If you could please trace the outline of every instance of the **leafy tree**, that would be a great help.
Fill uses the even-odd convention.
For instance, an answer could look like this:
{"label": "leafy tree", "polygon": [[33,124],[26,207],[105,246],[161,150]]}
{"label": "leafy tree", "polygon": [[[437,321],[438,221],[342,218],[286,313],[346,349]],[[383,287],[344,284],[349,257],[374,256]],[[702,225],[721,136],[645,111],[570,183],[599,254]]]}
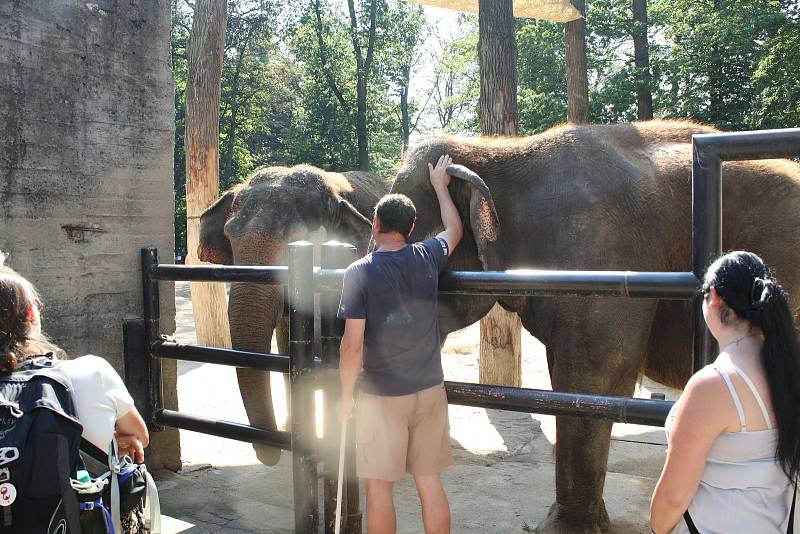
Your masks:
{"label": "leafy tree", "polygon": [[432,91],[433,104],[432,109],[437,124],[442,131],[455,133],[468,132],[477,134],[480,130],[476,110],[480,91],[477,46],[478,39],[477,18],[469,16],[461,16],[459,20],[464,32],[448,42],[440,39],[438,45],[442,52],[431,55],[436,64],[435,75]]}
{"label": "leafy tree", "polygon": [[754,128],[779,128],[800,126],[800,19],[790,20],[773,35],[768,38],[764,44],[765,52],[758,63],[752,78],[753,86],[756,96],[751,123]]}
{"label": "leafy tree", "polygon": [[752,78],[769,49],[765,45],[771,35],[776,35],[790,22],[781,2],[757,0],[659,0],[653,3],[654,18],[658,21],[666,42],[656,57],[658,71],[661,77],[656,95],[660,115],[688,117],[728,130],[747,129],[755,124],[753,105],[758,99],[758,91]]}

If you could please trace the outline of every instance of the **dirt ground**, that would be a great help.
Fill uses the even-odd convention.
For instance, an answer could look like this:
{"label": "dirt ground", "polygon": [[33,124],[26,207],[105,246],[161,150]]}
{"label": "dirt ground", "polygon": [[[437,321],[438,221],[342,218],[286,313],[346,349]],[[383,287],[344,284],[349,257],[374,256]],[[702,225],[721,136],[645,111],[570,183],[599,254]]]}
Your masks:
{"label": "dirt ground", "polygon": [[[444,473],[444,483],[451,503],[454,533],[531,533],[554,500],[554,466],[555,418],[550,416],[450,406],[450,425],[455,464]],[[291,455],[286,453],[274,468],[259,464],[249,444],[181,430],[183,469],[180,473],[160,473],[159,487],[167,532],[208,533],[238,532],[287,533],[293,529]],[[613,533],[628,534],[647,532],[649,498],[664,461],[665,445],[663,429],[629,424],[615,424],[604,493]],[[247,422],[232,367],[180,362],[178,383],[180,411],[233,421]],[[443,359],[446,380],[478,382],[478,324],[451,335],[444,346]],[[523,330],[523,387],[550,389],[543,346]],[[397,485],[398,533],[423,533],[418,500],[411,480],[408,476]],[[177,340],[194,343],[192,314],[187,283],[176,283]],[[649,399],[651,391],[661,391],[674,400],[679,392],[646,381],[638,395]],[[283,382],[279,375],[271,377],[277,401],[283,400]],[[285,403],[277,409],[278,418],[285,417]]]}

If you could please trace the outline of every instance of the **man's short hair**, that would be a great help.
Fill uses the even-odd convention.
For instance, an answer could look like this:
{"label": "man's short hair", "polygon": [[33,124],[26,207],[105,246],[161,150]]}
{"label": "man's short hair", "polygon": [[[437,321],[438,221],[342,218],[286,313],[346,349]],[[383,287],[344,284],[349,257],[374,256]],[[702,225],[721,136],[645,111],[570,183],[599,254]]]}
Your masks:
{"label": "man's short hair", "polygon": [[409,236],[416,218],[416,210],[412,201],[404,195],[400,194],[389,194],[380,199],[375,208],[375,215],[381,219],[380,233],[385,233],[398,232],[405,237]]}

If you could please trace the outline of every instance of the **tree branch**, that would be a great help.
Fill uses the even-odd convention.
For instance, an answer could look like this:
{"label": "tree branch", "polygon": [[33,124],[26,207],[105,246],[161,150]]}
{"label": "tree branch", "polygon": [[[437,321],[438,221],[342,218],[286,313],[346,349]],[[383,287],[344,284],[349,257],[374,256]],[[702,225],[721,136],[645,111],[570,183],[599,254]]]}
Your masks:
{"label": "tree branch", "polygon": [[376,29],[377,9],[377,4],[376,0],[371,0],[370,9],[370,26],[368,39],[367,58],[364,66],[365,76],[371,67],[371,64],[373,60]]}
{"label": "tree branch", "polygon": [[321,13],[320,4],[319,0],[313,0],[313,5],[316,17],[316,30],[318,42],[321,66],[329,87],[349,117],[351,114],[350,107],[344,98],[342,93],[338,87],[327,63],[327,55],[323,39]]}

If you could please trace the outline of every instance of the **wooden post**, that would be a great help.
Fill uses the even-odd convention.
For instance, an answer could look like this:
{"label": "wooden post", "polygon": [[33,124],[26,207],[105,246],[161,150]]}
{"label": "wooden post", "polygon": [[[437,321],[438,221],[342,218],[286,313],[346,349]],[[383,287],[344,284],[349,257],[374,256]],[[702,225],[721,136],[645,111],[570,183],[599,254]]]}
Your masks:
{"label": "wooden post", "polygon": [[[219,118],[221,71],[227,6],[225,0],[196,0],[192,31],[188,49],[188,66],[186,96],[186,126],[185,131],[187,230],[187,253],[186,264],[202,264],[197,255],[199,240],[199,218],[201,213],[219,197]],[[191,282],[190,290],[198,344],[230,349],[231,345],[227,313],[227,299],[224,285],[219,283],[205,283]]]}
{"label": "wooden post", "polygon": [[[517,104],[517,55],[512,0],[479,0],[479,34],[480,98],[478,110],[482,136],[517,136],[518,123]],[[480,323],[481,337],[479,371],[481,383],[519,387],[521,383],[521,322],[516,314],[507,311],[496,304]]]}

